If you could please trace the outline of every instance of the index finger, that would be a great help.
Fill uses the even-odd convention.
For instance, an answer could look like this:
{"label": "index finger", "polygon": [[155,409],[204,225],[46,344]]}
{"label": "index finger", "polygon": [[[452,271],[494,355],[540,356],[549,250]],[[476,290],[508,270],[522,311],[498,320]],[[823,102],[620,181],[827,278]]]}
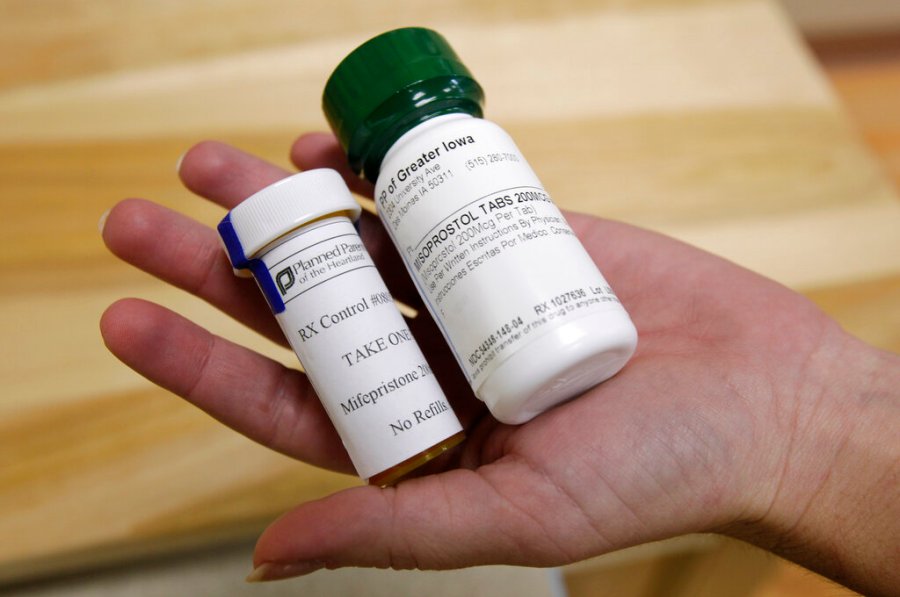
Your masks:
{"label": "index finger", "polygon": [[193,146],[183,155],[178,168],[178,174],[184,184],[189,190],[230,210],[245,199],[263,188],[293,174],[263,159],[258,158],[229,145],[216,141],[203,141]]}
{"label": "index finger", "polygon": [[373,196],[373,184],[360,177],[351,170],[344,152],[335,136],[329,133],[319,132],[303,134],[296,140],[291,148],[290,155],[292,161],[299,169],[304,170],[315,168],[332,168],[341,174],[350,189],[359,195],[370,198]]}
{"label": "index finger", "polygon": [[[229,209],[263,188],[293,174],[269,162],[227,144],[215,141],[204,141],[195,145],[184,154],[179,167],[179,176],[187,188],[200,196]],[[363,212],[360,233],[369,252],[392,294],[395,298],[415,308],[421,308],[421,301],[412,285],[395,249],[380,223],[369,212]],[[320,168],[343,168],[345,179],[350,167],[338,164],[334,155],[323,155],[311,150],[308,156],[301,161],[305,169]],[[357,179],[356,190],[367,191],[361,185],[364,181]],[[297,146],[302,145],[299,141],[292,150],[293,156],[297,158]],[[316,138],[316,135],[307,135],[301,138]],[[331,137],[338,152],[337,141]]]}

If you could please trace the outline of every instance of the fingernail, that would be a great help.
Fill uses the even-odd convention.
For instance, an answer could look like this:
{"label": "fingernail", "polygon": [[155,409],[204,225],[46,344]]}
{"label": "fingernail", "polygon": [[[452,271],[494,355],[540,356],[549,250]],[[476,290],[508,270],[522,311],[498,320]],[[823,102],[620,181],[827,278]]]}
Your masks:
{"label": "fingernail", "polygon": [[102,235],[107,220],[110,214],[111,209],[107,209],[100,217],[98,224],[98,229],[101,235]]}
{"label": "fingernail", "polygon": [[178,158],[176,162],[175,168],[176,174],[180,175],[180,168],[181,170],[182,163],[186,155],[187,151],[184,151]]}
{"label": "fingernail", "polygon": [[324,563],[312,561],[310,562],[282,563],[264,563],[256,567],[246,578],[246,582],[250,583],[272,581],[296,577],[311,573],[324,567]]}

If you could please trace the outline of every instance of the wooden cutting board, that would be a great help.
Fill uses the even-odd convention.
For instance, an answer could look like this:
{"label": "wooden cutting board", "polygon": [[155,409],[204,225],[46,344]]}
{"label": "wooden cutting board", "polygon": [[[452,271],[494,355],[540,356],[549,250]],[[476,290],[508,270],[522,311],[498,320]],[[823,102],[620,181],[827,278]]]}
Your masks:
{"label": "wooden cutting board", "polygon": [[488,92],[487,114],[510,131],[560,205],[651,227],[714,251],[807,293],[883,347],[900,351],[896,328],[878,324],[896,315],[900,270],[900,203],[854,130],[777,5],[765,0],[681,0],[469,3],[330,2],[328,12],[291,1],[160,3],[51,0],[6,3],[0,25],[0,182],[2,186],[0,312],[0,584],[127,558],[246,536],[292,505],[357,482],[280,457],[219,426],[200,412],[133,374],[104,350],[96,325],[103,308],[121,296],[139,296],[165,304],[219,332],[291,364],[293,356],[267,344],[202,303],[120,263],[104,250],[97,231],[98,217],[121,197],[148,197],[211,224],[222,214],[181,188],[174,173],[177,157],[198,139],[223,139],[287,166],[286,151],[296,133],[325,127],[319,108],[321,88],[331,68],[358,43],[387,28],[414,23],[434,27],[448,37]]}

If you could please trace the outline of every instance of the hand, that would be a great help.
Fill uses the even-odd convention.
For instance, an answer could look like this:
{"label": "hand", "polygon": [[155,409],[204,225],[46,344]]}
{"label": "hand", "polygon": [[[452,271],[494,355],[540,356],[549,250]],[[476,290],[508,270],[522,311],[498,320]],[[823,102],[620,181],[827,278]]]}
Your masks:
{"label": "hand", "polygon": [[[254,580],[299,575],[323,567],[358,566],[443,569],[482,564],[559,565],[636,544],[692,532],[727,532],[772,549],[846,582],[878,589],[855,560],[890,562],[891,552],[871,554],[860,526],[828,515],[843,501],[880,487],[887,507],[873,528],[897,516],[897,429],[876,447],[865,439],[890,420],[872,410],[863,394],[875,384],[874,370],[898,372],[896,359],[853,340],[809,301],[790,290],[724,260],[660,235],[616,222],[570,213],[567,218],[633,317],[640,337],[637,353],[620,375],[519,427],[499,424],[474,397],[426,312],[410,325],[468,432],[466,444],[430,467],[431,474],[406,481],[393,488],[358,487],[301,505],[272,524],[256,546]],[[312,464],[351,473],[349,460],[304,376],[209,332],[161,306],[131,299],[111,305],[100,326],[109,349],[132,368],[258,442]],[[132,264],[193,293],[275,341],[285,341],[254,283],[234,277],[214,230],[145,200],[126,200],[111,210],[102,234],[112,252]],[[290,173],[225,145],[206,141],[192,148],[183,159],[179,175],[190,190],[227,208]],[[379,221],[366,213],[361,224],[363,238],[395,298],[416,306],[422,306]],[[299,138],[291,152],[298,168],[332,167],[342,172],[355,192],[371,195],[371,187],[349,173],[334,137],[317,133]],[[896,389],[882,409],[896,416]],[[878,474],[858,464],[862,457],[874,458]],[[897,583],[897,568],[873,582]]]}

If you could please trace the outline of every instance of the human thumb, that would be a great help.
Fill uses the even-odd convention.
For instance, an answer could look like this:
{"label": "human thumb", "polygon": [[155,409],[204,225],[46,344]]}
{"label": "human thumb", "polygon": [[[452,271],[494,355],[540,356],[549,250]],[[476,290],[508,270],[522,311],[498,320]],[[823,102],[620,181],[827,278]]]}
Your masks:
{"label": "human thumb", "polygon": [[[474,471],[460,469],[407,481],[393,488],[382,489],[371,486],[352,488],[300,506],[275,521],[260,537],[254,555],[254,569],[247,581],[273,580],[306,574],[322,568],[334,569],[347,566],[404,569],[447,569],[486,564],[558,565],[571,558],[553,547],[554,541],[548,541],[540,517],[525,504],[518,504],[508,496],[528,482],[528,475],[497,462]],[[532,495],[527,502],[537,503],[541,495]]]}

